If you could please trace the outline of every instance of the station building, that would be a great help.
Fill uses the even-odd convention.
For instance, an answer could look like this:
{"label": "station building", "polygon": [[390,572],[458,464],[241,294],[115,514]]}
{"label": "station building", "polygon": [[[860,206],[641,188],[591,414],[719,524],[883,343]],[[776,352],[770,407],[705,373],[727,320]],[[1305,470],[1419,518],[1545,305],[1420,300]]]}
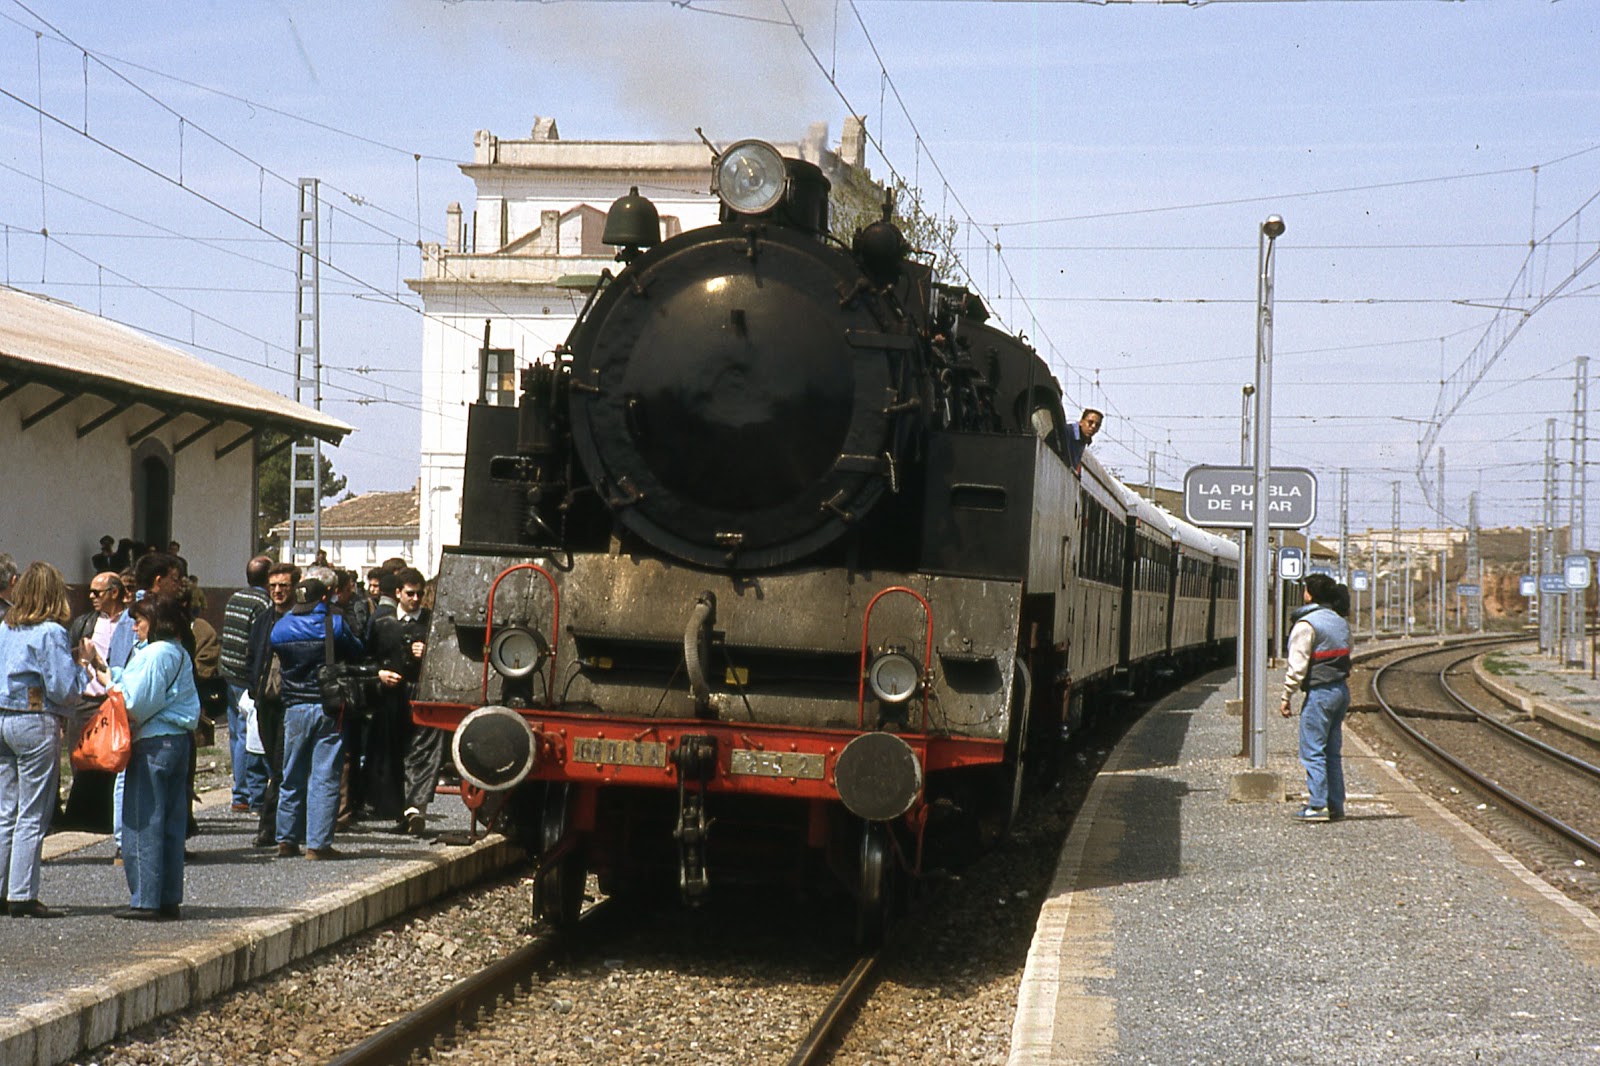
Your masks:
{"label": "station building", "polygon": [[0,511],[0,548],[24,566],[35,559],[51,562],[74,584],[85,584],[102,535],[166,547],[179,540],[191,571],[205,586],[230,587],[242,583],[244,563],[254,551],[256,466],[270,456],[261,443],[266,430],[337,443],[353,430],[349,425],[120,324],[57,300],[0,286],[0,450],[7,479]]}
{"label": "station building", "polygon": [[[447,209],[446,243],[423,245],[420,276],[406,282],[423,300],[420,526],[416,566],[435,573],[442,547],[458,542],[468,405],[482,396],[488,403],[514,404],[519,370],[550,354],[568,335],[602,271],[617,268],[613,249],[601,243],[608,208],[634,186],[659,209],[663,238],[717,222],[718,202],[711,192],[712,152],[704,141],[658,142],[561,140],[554,118],[537,118],[527,139],[503,139],[484,129],[475,133],[473,159],[460,168],[476,187],[470,212],[453,202]],[[770,141],[781,153],[818,164],[833,185],[836,218],[843,202],[857,212],[870,211],[883,197],[864,166],[864,120],[851,116],[837,148],[828,148],[826,123],[815,123],[801,141]]]}

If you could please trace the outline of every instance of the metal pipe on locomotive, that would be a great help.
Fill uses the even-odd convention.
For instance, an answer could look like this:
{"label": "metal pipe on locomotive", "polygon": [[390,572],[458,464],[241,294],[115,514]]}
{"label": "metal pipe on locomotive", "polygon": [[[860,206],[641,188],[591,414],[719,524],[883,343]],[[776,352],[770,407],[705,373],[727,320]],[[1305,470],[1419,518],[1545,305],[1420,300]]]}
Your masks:
{"label": "metal pipe on locomotive", "polygon": [[[556,921],[575,918],[586,870],[613,888],[673,869],[685,899],[698,902],[713,883],[825,877],[855,894],[862,936],[882,929],[898,876],[922,871],[936,842],[982,843],[1015,817],[1026,768],[1048,756],[1100,693],[1127,686],[1134,669],[1122,614],[1134,539],[1111,528],[1131,519],[1119,485],[1090,458],[1079,477],[1062,456],[1065,425],[1058,384],[1027,343],[987,324],[982,302],[962,288],[939,284],[887,217],[862,228],[847,249],[828,235],[828,181],[816,166],[744,140],[714,158],[720,222],[661,241],[656,209],[635,190],[612,206],[604,240],[622,249],[555,357],[522,370],[519,405],[470,407],[460,546],[446,550],[414,714],[419,724],[448,730],[470,802],[506,817],[539,860],[539,910]],[[1200,644],[1216,649],[1228,547],[1197,529],[1191,542],[1208,555]],[[1174,580],[1158,657],[1169,662],[1178,603]]]}

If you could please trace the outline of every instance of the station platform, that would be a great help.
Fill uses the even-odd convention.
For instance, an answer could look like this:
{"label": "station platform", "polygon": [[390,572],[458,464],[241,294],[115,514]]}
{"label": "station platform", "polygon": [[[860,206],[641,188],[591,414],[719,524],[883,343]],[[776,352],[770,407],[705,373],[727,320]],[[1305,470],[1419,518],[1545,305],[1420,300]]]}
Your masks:
{"label": "station platform", "polygon": [[184,1009],[497,872],[520,859],[521,851],[496,834],[469,844],[467,810],[456,797],[441,795],[429,810],[429,835],[419,838],[364,825],[334,838],[342,859],[321,862],[276,857],[276,850],[253,847],[257,816],[230,812],[227,788],[206,794],[194,808],[201,832],[190,840],[181,921],[136,922],[113,919],[112,911],[129,903],[124,871],[112,864],[114,845],[108,835],[64,832],[47,836],[40,899],[67,915],[49,920],[0,918],[0,1063],[4,1066],[54,1066],[154,1019]]}
{"label": "station platform", "polygon": [[[1268,768],[1283,774],[1284,802],[1230,803],[1230,779],[1249,764],[1239,756],[1241,721],[1224,708],[1236,685],[1230,668],[1159,702],[1125,737],[1095,781],[1066,844],[1025,965],[1009,1060],[1011,1066],[1144,1063],[1311,1064],[1471,1063],[1476,1064],[1600,1063],[1600,919],[1553,888],[1411,784],[1346,729],[1347,819],[1302,825],[1290,817],[1305,803],[1305,779],[1296,757],[1298,720],[1268,712]],[[1523,648],[1527,670],[1495,676],[1534,688],[1585,688],[1574,678],[1545,682],[1539,676],[1568,673]]]}

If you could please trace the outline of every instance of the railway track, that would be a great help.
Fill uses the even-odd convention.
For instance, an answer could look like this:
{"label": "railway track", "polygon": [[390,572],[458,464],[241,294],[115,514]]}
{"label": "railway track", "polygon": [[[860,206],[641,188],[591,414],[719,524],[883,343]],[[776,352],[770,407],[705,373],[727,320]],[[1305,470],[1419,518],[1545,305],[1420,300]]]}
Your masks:
{"label": "railway track", "polygon": [[[497,1010],[527,993],[542,971],[580,939],[592,940],[615,935],[623,920],[621,904],[603,900],[590,907],[571,930],[547,928],[525,946],[469,976],[328,1061],[328,1066],[386,1066],[425,1059],[434,1049],[446,1046],[487,1025]],[[873,989],[887,949],[880,949],[857,958],[789,1059],[790,1066],[814,1066],[829,1060]]]}
{"label": "railway track", "polygon": [[525,946],[487,966],[328,1061],[329,1066],[389,1066],[407,1061],[454,1037],[461,1029],[482,1024],[501,1005],[529,987],[539,969],[551,961],[579,931],[588,936],[612,919],[615,906],[604,899],[585,911],[576,929],[568,931],[548,927]]}
{"label": "railway track", "polygon": [[825,1062],[841,1036],[845,1033],[861,1004],[869,996],[874,983],[883,951],[878,951],[863,956],[850,970],[799,1047],[788,1061],[790,1066],[813,1066]]}
{"label": "railway track", "polygon": [[[1478,792],[1515,811],[1547,833],[1596,861],[1600,858],[1600,767],[1594,764],[1600,748],[1580,739],[1559,747],[1533,737],[1505,722],[1506,713],[1470,700],[1450,679],[1451,672],[1483,651],[1483,644],[1470,649],[1435,649],[1398,656],[1379,668],[1372,677],[1373,698],[1389,723],[1415,745]],[[1430,685],[1421,684],[1423,673],[1416,664],[1430,660]],[[1573,748],[1588,749],[1581,755],[1573,755]],[[1410,688],[1403,698],[1394,690]]]}

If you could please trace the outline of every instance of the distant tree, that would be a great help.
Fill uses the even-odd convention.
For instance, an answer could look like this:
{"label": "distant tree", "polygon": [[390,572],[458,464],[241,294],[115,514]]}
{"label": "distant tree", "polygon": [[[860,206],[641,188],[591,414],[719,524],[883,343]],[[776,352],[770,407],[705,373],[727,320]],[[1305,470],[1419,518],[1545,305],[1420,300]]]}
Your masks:
{"label": "distant tree", "polygon": [[[931,255],[935,279],[942,282],[961,283],[965,271],[953,241],[959,229],[957,220],[935,218],[924,209],[921,202],[921,192],[897,177],[892,184],[894,206],[889,219],[901,230],[914,254],[925,259]],[[833,190],[831,228],[833,235],[848,246],[857,231],[882,217],[886,187],[863,176],[858,179],[840,182]]]}
{"label": "distant tree", "polygon": [[[288,519],[289,513],[290,448],[284,447],[261,464],[257,472],[258,519],[256,541],[263,549],[270,544],[269,530],[275,525]],[[320,493],[318,503],[345,491],[347,478],[336,473],[328,456],[324,454],[321,458],[319,485]],[[267,430],[263,435],[260,446],[263,451],[269,451],[285,441],[286,435]]]}

